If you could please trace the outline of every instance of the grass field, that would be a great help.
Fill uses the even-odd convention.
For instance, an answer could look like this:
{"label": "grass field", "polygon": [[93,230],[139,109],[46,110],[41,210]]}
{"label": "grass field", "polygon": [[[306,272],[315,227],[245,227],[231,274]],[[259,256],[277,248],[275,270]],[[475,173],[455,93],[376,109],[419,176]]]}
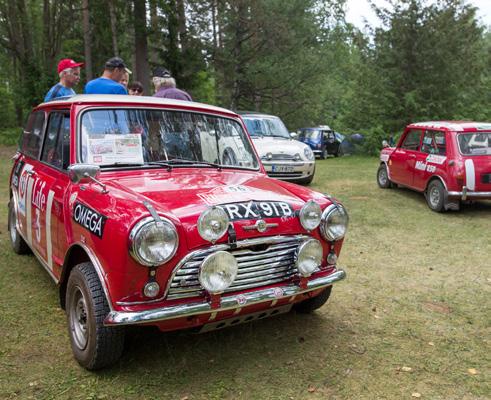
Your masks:
{"label": "grass field", "polygon": [[437,214],[429,210],[422,195],[403,189],[380,190],[375,183],[376,158],[348,157],[318,161],[317,174],[311,187],[335,195],[346,205],[350,214],[350,227],[339,262],[348,272],[347,280],[336,285],[328,304],[310,316],[289,314],[203,335],[184,333],[163,334],[153,329],[133,328],[121,363],[110,369],[95,373],[84,371],[72,358],[64,314],[58,305],[57,289],[45,271],[32,256],[17,256],[11,251],[7,231],[8,174],[13,147],[0,149],[1,176],[0,213],[3,224],[0,230],[0,399],[374,399],[490,399],[491,392],[491,201],[466,206],[459,212]]}

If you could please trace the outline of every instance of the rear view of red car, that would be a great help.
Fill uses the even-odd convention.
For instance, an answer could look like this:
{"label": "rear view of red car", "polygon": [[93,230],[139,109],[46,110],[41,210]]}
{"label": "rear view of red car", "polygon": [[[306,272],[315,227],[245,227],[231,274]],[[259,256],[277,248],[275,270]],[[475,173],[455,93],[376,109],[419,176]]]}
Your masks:
{"label": "rear view of red car", "polygon": [[429,207],[434,211],[441,212],[451,209],[458,210],[462,201],[484,199],[491,199],[491,123],[439,121],[416,123],[407,126],[396,147],[386,147],[381,152],[377,178],[378,185],[382,188],[388,188],[398,184],[415,190],[424,193]]}

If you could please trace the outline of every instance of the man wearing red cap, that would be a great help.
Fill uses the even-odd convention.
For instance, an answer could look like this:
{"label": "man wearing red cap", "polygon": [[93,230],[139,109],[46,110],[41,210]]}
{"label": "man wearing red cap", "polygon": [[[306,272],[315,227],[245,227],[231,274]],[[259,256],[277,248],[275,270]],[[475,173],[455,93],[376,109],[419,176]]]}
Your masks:
{"label": "man wearing red cap", "polygon": [[78,63],[71,59],[62,59],[58,65],[58,72],[60,79],[59,83],[58,83],[51,88],[46,95],[44,101],[52,100],[58,97],[74,95],[76,94],[73,88],[80,80],[80,68],[85,64],[81,63]]}

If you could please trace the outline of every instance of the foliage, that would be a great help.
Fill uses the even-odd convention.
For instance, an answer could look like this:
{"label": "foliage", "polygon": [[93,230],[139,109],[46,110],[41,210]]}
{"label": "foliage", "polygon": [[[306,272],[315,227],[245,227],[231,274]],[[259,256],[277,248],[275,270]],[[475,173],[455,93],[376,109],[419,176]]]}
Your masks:
{"label": "foliage", "polygon": [[[93,76],[98,76],[106,59],[118,54],[131,65],[134,80],[141,80],[149,89],[152,68],[163,65],[172,71],[180,87],[190,92],[195,100],[239,110],[254,110],[279,115],[291,131],[309,125],[327,124],[342,132],[361,132],[372,137],[366,143],[368,153],[377,148],[382,129],[386,134],[400,132],[406,123],[418,120],[447,119],[491,120],[491,33],[478,23],[476,9],[463,0],[392,0],[386,8],[373,5],[382,26],[363,32],[346,23],[344,13],[345,0],[196,0],[108,0],[104,1],[88,0],[0,0],[0,128],[22,124],[29,109],[41,101],[48,88],[57,81],[56,64],[59,59],[67,57],[82,61],[90,56]],[[146,5],[146,15],[135,15],[135,5]],[[88,14],[88,26],[83,26],[84,11]],[[75,91],[82,92],[82,84]]]}

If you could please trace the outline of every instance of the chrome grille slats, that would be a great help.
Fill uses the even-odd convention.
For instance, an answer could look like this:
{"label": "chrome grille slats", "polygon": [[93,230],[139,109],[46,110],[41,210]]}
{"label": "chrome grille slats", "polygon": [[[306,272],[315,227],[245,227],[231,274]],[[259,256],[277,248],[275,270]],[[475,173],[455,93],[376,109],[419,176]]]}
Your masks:
{"label": "chrome grille slats", "polygon": [[[219,249],[229,251],[235,258],[238,264],[238,273],[234,283],[224,292],[232,292],[282,282],[289,279],[298,272],[295,266],[295,254],[298,247],[309,236],[303,235],[281,237],[279,236],[245,240],[237,243],[237,249],[224,249],[222,244]],[[167,290],[167,299],[173,299],[199,296],[204,293],[198,279],[199,267],[205,258],[216,250],[218,246],[214,246],[209,249],[200,250],[190,254],[174,272]]]}

